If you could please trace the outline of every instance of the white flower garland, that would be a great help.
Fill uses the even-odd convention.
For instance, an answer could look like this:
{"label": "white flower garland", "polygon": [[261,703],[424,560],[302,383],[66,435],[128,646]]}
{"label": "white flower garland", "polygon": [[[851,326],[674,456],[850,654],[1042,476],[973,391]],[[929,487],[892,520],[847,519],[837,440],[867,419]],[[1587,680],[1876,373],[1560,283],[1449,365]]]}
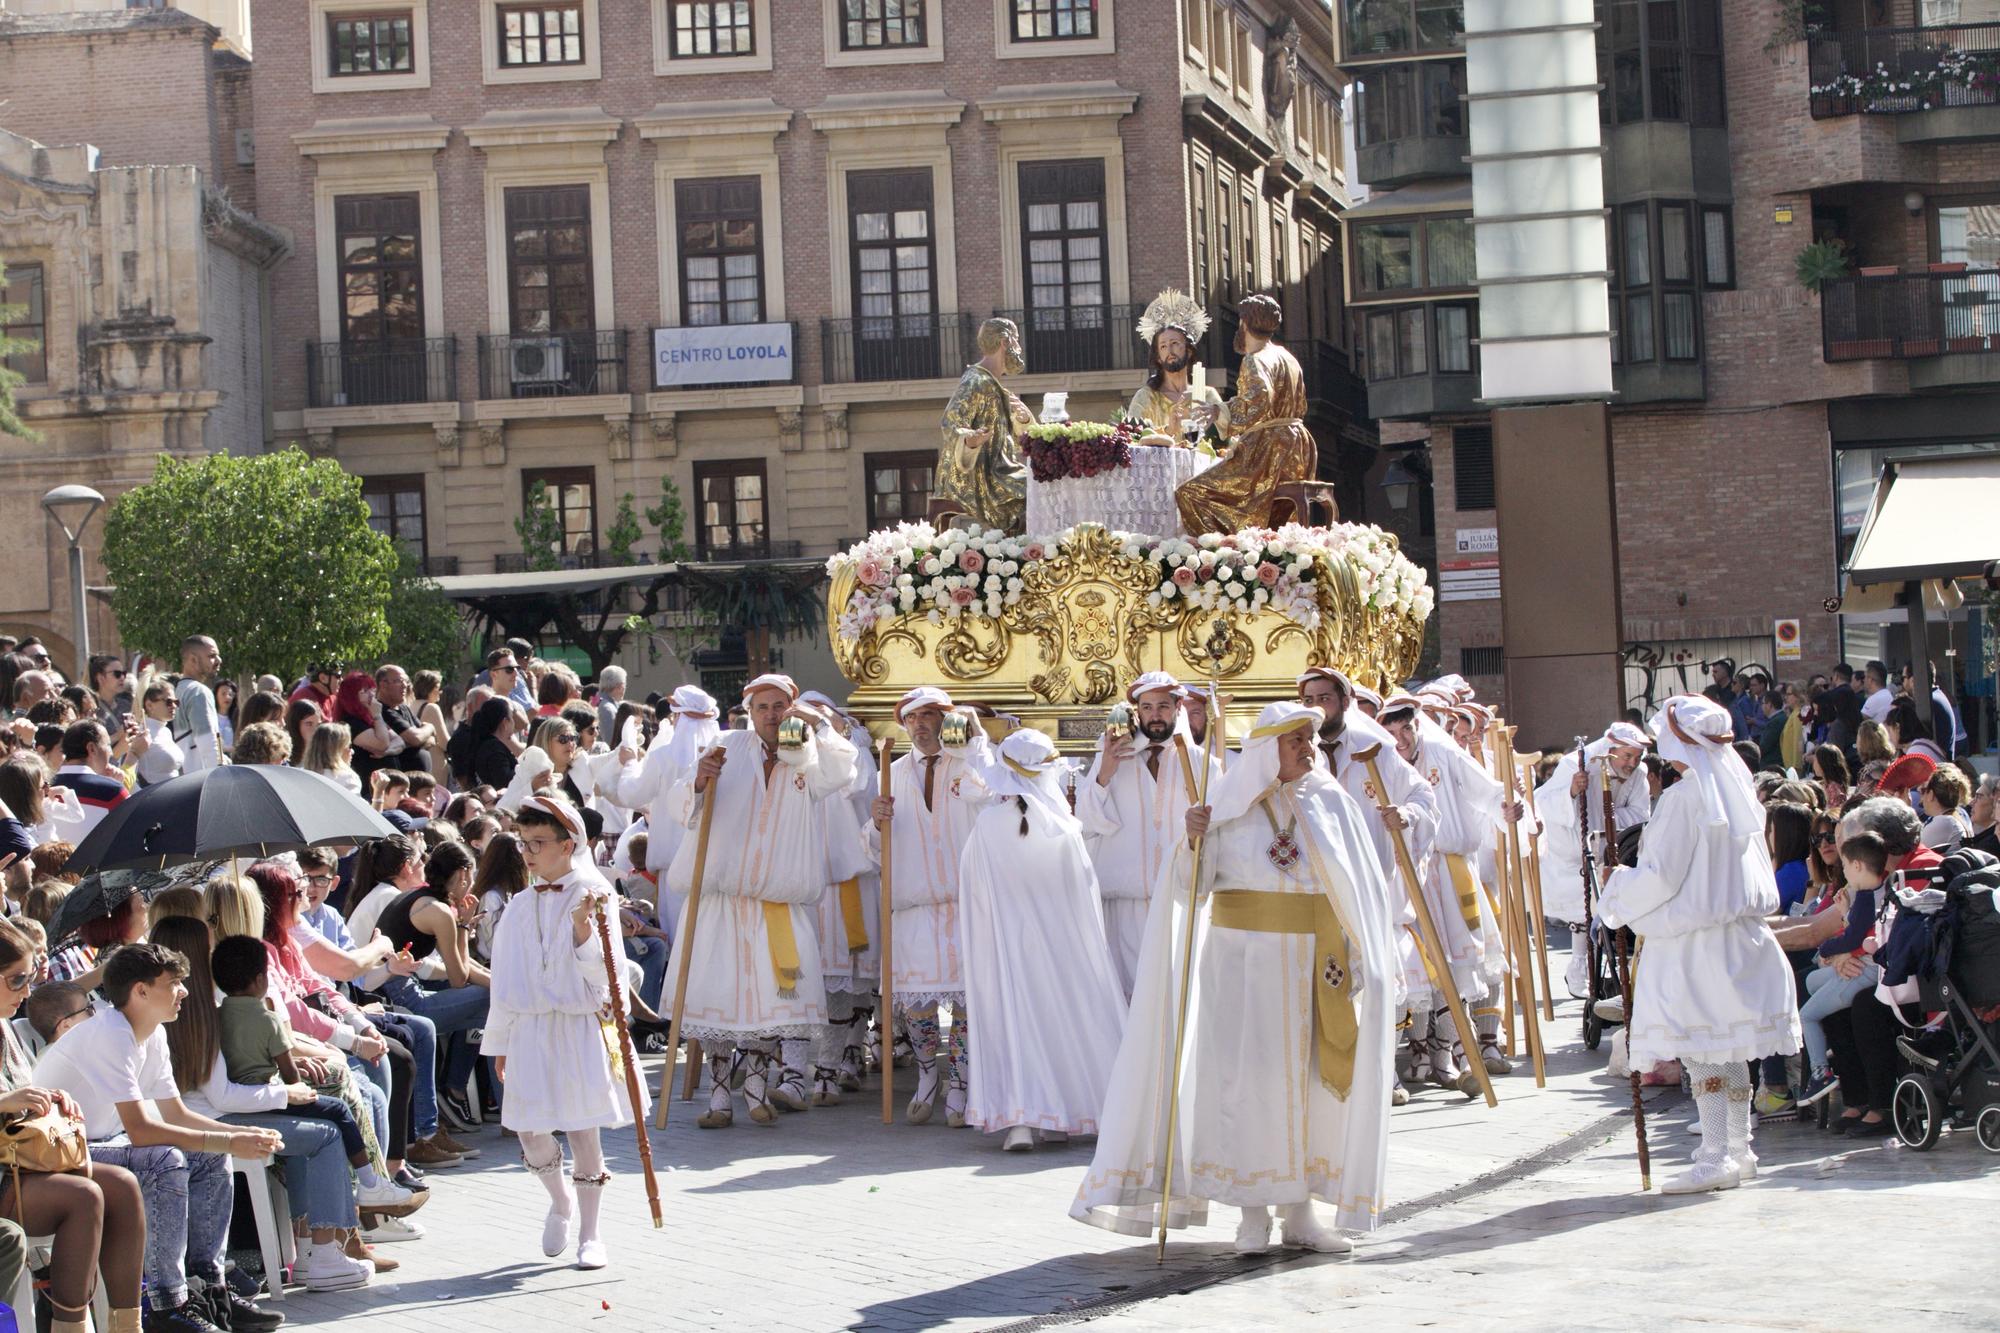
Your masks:
{"label": "white flower garland", "polygon": [[[1364,606],[1387,613],[1427,619],[1435,603],[1425,570],[1405,557],[1382,529],[1355,523],[1323,528],[1289,524],[1277,529],[1254,529],[1194,538],[1161,538],[1123,532],[1109,533],[1125,557],[1153,566],[1159,585],[1147,598],[1153,607],[1176,601],[1207,611],[1279,612],[1311,631],[1319,625],[1318,560],[1344,559],[1355,572]],[[1021,599],[1023,566],[1055,556],[1075,540],[1075,528],[1050,537],[1010,537],[994,529],[936,529],[925,521],[882,529],[827,562],[830,575],[852,570],[856,584],[834,627],[843,642],[850,644],[900,616],[921,612],[932,625],[968,615],[996,618]]]}

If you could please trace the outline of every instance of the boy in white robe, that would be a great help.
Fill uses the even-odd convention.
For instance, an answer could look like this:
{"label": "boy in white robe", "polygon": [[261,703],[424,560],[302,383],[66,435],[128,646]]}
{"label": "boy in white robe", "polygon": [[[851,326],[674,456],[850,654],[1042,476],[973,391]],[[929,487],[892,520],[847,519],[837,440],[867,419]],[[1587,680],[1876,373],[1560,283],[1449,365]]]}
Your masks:
{"label": "boy in white robe", "polygon": [[[666,813],[686,830],[697,828],[705,802],[714,801],[696,934],[690,938],[683,906],[668,975],[677,975],[683,950],[689,957],[682,1036],[703,1042],[711,1085],[709,1109],[696,1121],[701,1128],[722,1128],[733,1122],[731,1083],[740,1064],[750,1120],[760,1127],[776,1123],[774,1106],[798,1112],[809,1106],[805,1080],[813,1040],[827,1019],[815,906],[825,887],[826,855],[816,804],[845,794],[854,772],[855,748],[816,711],[798,707],[798,686],[784,675],[768,674],[748,682],[743,694],[751,729],[726,731],[669,793]],[[684,835],[669,870],[667,884],[684,899],[691,887],[701,839]],[[780,723],[794,717],[806,724],[798,747],[780,746]]]}
{"label": "boy in white robe", "polygon": [[[1151,892],[1163,866],[1185,836],[1184,813],[1190,803],[1185,773],[1194,772],[1198,793],[1203,755],[1186,722],[1180,699],[1187,692],[1166,672],[1147,672],[1134,681],[1126,694],[1135,711],[1135,734],[1129,738],[1104,737],[1084,781],[1077,786],[1076,816],[1081,822],[1103,903],[1104,926],[1123,994],[1131,997]],[[1187,749],[1189,768],[1185,770],[1173,740],[1179,735]]]}
{"label": "boy in white robe", "polygon": [[1005,1130],[1004,1150],[1030,1150],[1038,1131],[1047,1141],[1096,1132],[1122,1029],[1125,1001],[1111,963],[1095,874],[1083,845],[1082,830],[1058,785],[1064,764],[1046,734],[1028,728],[1008,735],[985,782],[993,799],[981,811],[963,851],[959,873],[961,928],[967,1005],[981,1015],[981,1041],[972,1048],[967,1123],[987,1133]]}
{"label": "boy in white robe", "polygon": [[1695,1094],[1702,1135],[1692,1168],[1663,1182],[1662,1193],[1689,1193],[1732,1188],[1757,1173],[1751,1142],[1749,1061],[1796,1053],[1800,1043],[1794,976],[1765,919],[1778,911],[1778,893],[1764,832],[1766,818],[1746,769],[1731,749],[1733,721],[1729,711],[1702,697],[1669,698],[1652,723],[1662,756],[1682,777],[1663,793],[1642,837],[1635,865],[1612,870],[1596,908],[1605,927],[1629,926],[1641,939],[1641,958],[1635,961],[1633,1007],[1627,1026],[1630,1061],[1641,1069],[1671,1058],[1683,1061]]}
{"label": "boy in white robe", "polygon": [[1588,989],[1588,951],[1582,879],[1582,828],[1578,803],[1582,801],[1596,855],[1605,829],[1601,778],[1608,764],[1612,779],[1613,816],[1617,829],[1628,829],[1647,822],[1651,812],[1650,790],[1641,760],[1652,738],[1634,724],[1618,721],[1585,747],[1581,762],[1577,750],[1566,753],[1548,779],[1536,789],[1535,801],[1544,829],[1541,846],[1544,912],[1549,920],[1567,923],[1571,930],[1570,958],[1565,980],[1571,995],[1583,999]]}
{"label": "boy in white robe", "polygon": [[[1168,1227],[1204,1224],[1210,1202],[1243,1209],[1235,1247],[1245,1254],[1269,1249],[1272,1206],[1278,1207],[1284,1245],[1337,1253],[1351,1249],[1350,1241],[1314,1218],[1313,1200],[1331,1205],[1337,1229],[1371,1230],[1383,1209],[1394,1017],[1403,1005],[1391,897],[1363,810],[1313,763],[1317,710],[1282,701],[1266,707],[1208,806],[1188,811],[1188,830],[1202,841],[1192,984],[1181,1060]],[[1095,1159],[1069,1211],[1076,1219],[1129,1235],[1147,1235],[1158,1225],[1166,1134],[1162,1092],[1171,1083],[1193,860],[1184,843],[1156,888],[1135,994],[1112,1078]]]}
{"label": "boy in white robe", "polygon": [[838,1104],[840,1091],[858,1091],[865,1066],[865,1045],[879,973],[879,876],[862,830],[877,786],[878,771],[869,733],[858,721],[841,712],[832,699],[817,691],[806,691],[801,700],[827,714],[835,728],[855,746],[855,773],[844,796],[816,804],[827,855],[826,886],[818,901],[816,914],[829,1019],[815,1040],[811,1103],[816,1106]]}
{"label": "boy in white robe", "polygon": [[[917,1067],[918,1084],[905,1113],[912,1124],[928,1123],[942,1082],[949,1127],[965,1127],[969,1082],[969,1027],[959,929],[959,866],[963,850],[987,793],[980,775],[989,757],[984,733],[975,725],[971,744],[958,753],[941,746],[943,717],[955,706],[944,690],[926,686],[907,692],[895,711],[913,747],[891,763],[891,797],[874,797],[866,833],[870,850],[880,864],[882,826],[891,825],[892,969],[890,984],[898,1018],[906,1025]],[[939,1026],[939,1005],[951,1006],[947,1068],[939,1070],[939,1053],[946,1036]]]}
{"label": "boy in white robe", "polygon": [[[561,798],[536,794],[526,799],[515,817],[524,857],[535,883],[509,901],[493,936],[490,1007],[480,1047],[504,1085],[502,1125],[518,1134],[524,1162],[552,1197],[543,1232],[543,1252],[552,1259],[565,1252],[572,1215],[577,1219],[577,1268],[602,1269],[609,1260],[598,1231],[603,1191],[608,1179],[599,1131],[631,1124],[635,1113],[621,1063],[631,1053],[615,1051],[616,1029],[606,1021],[612,1004],[624,1002],[606,968],[594,915],[614,898],[610,886],[590,863],[582,817]],[[559,1132],[569,1141],[574,1194],[562,1177]],[[619,913],[608,912],[614,957],[619,957]],[[646,1113],[646,1094],[641,1086],[638,1116]]]}

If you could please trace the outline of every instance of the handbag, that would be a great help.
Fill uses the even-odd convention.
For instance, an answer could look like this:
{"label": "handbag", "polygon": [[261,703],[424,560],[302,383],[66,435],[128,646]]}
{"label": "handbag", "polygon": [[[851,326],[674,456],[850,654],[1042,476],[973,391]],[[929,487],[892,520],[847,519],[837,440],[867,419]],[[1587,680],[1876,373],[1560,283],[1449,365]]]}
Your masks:
{"label": "handbag", "polygon": [[88,1177],[92,1171],[84,1122],[52,1109],[38,1116],[19,1115],[0,1119],[0,1168],[10,1173],[18,1217],[25,1231],[20,1173],[55,1174],[81,1171]]}

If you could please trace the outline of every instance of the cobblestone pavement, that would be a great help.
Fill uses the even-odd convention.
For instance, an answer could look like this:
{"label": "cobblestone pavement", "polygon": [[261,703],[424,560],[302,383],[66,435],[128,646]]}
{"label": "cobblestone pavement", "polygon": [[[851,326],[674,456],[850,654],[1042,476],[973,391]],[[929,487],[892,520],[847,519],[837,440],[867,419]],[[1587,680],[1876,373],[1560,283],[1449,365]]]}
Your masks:
{"label": "cobblestone pavement", "polygon": [[[1763,1136],[1771,1178],[1726,1197],[1688,1202],[1637,1196],[1627,1094],[1575,1040],[1577,1005],[1565,1004],[1551,1033],[1548,1087],[1538,1091],[1525,1069],[1499,1082],[1499,1109],[1430,1090],[1391,1116],[1390,1223],[1349,1260],[1242,1261],[1226,1252],[1236,1219],[1227,1208],[1197,1240],[1175,1239],[1161,1268],[1150,1245],[1070,1222],[1065,1212],[1091,1152],[1089,1140],[1010,1156],[975,1132],[881,1123],[875,1085],[837,1107],[784,1116],[774,1128],[695,1129],[699,1103],[674,1103],[672,1127],[654,1142],[667,1225],[650,1229],[632,1134],[614,1136],[606,1234],[614,1267],[587,1274],[541,1258],[537,1243],[546,1196],[518,1165],[514,1143],[491,1130],[477,1138],[485,1156],[437,1177],[423,1242],[384,1248],[404,1266],[364,1293],[296,1294],[284,1304],[294,1325],[310,1327],[366,1312],[372,1329],[436,1332],[444,1306],[486,1326],[624,1329],[969,1329],[1083,1318],[1115,1328],[1297,1326],[1293,1320],[1352,1309],[1440,1327],[1496,1322],[1490,1274],[1530,1326],[1592,1325],[1591,1308],[1624,1329],[1633,1321],[1598,1291],[1645,1279],[1649,1312],[1716,1292],[1704,1269],[1606,1257],[1729,1253],[1756,1233],[1695,1225],[1716,1218],[1791,1222],[1781,1250],[1798,1274],[1837,1271],[1875,1212],[1842,1212],[1858,1230],[1847,1242],[1813,1234],[1828,1189],[1863,1187],[1868,1208],[1891,1208],[1891,1231],[1930,1248],[1940,1235],[1931,1218],[1988,1216],[1997,1191],[1981,1178],[1987,1157],[1964,1135],[1924,1157],[1826,1139],[1791,1126]],[[1966,1327],[1985,1268],[1947,1264],[1959,1281],[1915,1283],[1925,1298],[1912,1306]],[[1663,1173],[1687,1157],[1685,1102],[1665,1094],[1655,1154]],[[1797,1311],[1813,1299],[1809,1279],[1757,1295],[1730,1289],[1726,1301]],[[1855,1300],[1868,1301],[1903,1269],[1884,1255]],[[1963,1245],[1984,1244],[1984,1228],[1963,1227]]]}

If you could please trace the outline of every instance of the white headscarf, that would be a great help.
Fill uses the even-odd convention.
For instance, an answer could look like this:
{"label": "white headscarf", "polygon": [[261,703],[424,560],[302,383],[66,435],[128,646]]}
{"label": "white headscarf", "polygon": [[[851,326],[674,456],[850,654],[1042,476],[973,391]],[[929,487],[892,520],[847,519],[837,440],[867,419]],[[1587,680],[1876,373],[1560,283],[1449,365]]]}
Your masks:
{"label": "white headscarf", "polygon": [[585,872],[601,879],[596,869],[584,823],[579,813],[566,799],[542,793],[534,793],[521,802],[519,808],[534,808],[557,819],[564,827],[574,844],[570,864],[571,873]]}
{"label": "white headscarf", "polygon": [[1293,701],[1277,701],[1266,706],[1258,716],[1256,724],[1241,745],[1238,755],[1221,775],[1210,794],[1211,819],[1217,823],[1240,816],[1250,810],[1279,780],[1278,736],[1301,726],[1317,730],[1325,718],[1319,709]]}
{"label": "white headscarf", "polygon": [[1733,717],[1727,709],[1700,696],[1674,696],[1664,703],[1652,723],[1662,759],[1687,765],[1682,781],[1694,781],[1701,789],[1711,822],[1726,823],[1733,837],[1761,836],[1767,821],[1752,784],[1751,775],[1733,750]]}
{"label": "white headscarf", "polygon": [[920,707],[935,706],[949,711],[955,706],[949,694],[942,689],[934,686],[919,686],[905,693],[896,703],[894,716],[899,725],[908,712]]}
{"label": "white headscarf", "polygon": [[794,679],[782,673],[765,673],[747,682],[742,691],[741,700],[746,705],[755,693],[768,689],[775,689],[785,694],[790,702],[796,702],[800,696],[800,689]]}
{"label": "white headscarf", "polygon": [[[1600,738],[1589,743],[1586,748],[1587,757],[1594,762],[1605,758],[1613,748],[1622,747],[1644,749],[1653,741],[1642,729],[1628,722],[1621,721],[1611,724]],[[1657,717],[1654,723],[1655,733],[1659,731],[1660,724]]]}
{"label": "white headscarf", "polygon": [[518,758],[513,776],[505,790],[495,802],[496,807],[511,815],[519,810],[535,793],[534,780],[543,774],[553,772],[552,758],[540,747],[530,745]]}
{"label": "white headscarf", "polygon": [[1031,729],[1021,729],[1010,734],[997,746],[996,762],[981,775],[989,794],[1000,799],[1019,797],[1039,807],[1064,832],[1080,832],[1081,825],[1070,810],[1059,781],[1066,767],[1054,744],[1044,733]]}
{"label": "white headscarf", "polygon": [[1164,671],[1150,671],[1139,675],[1126,690],[1127,702],[1136,703],[1142,694],[1158,690],[1172,691],[1177,698],[1186,697],[1189,693],[1173,675]]}
{"label": "white headscarf", "polygon": [[668,753],[660,760],[670,772],[677,775],[689,771],[704,753],[715,744],[721,733],[717,701],[696,687],[686,684],[675,690],[671,702],[674,719],[671,729],[663,728],[650,754],[665,748]]}

